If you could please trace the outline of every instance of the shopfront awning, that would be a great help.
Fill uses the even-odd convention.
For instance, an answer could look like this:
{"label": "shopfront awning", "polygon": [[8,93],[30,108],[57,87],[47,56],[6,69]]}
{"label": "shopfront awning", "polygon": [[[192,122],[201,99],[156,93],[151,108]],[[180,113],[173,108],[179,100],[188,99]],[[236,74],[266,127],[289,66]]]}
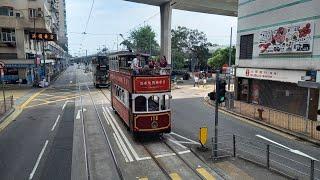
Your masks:
{"label": "shopfront awning", "polygon": [[12,59],[6,60],[0,59],[0,62],[3,62],[5,66],[5,68],[30,68],[35,66],[34,61],[35,60],[27,59]]}

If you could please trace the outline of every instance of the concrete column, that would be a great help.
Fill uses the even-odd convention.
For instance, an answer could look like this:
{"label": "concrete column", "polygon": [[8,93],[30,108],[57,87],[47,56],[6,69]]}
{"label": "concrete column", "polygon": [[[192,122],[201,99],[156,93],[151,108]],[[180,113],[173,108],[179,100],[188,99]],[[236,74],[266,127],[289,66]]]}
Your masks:
{"label": "concrete column", "polygon": [[160,6],[161,20],[161,48],[160,53],[161,57],[164,56],[166,56],[167,61],[171,66],[171,24],[172,12],[172,8],[169,1],[166,3],[165,3]]}
{"label": "concrete column", "polygon": [[18,59],[25,59],[25,37],[24,30],[22,29],[15,29],[16,45]]}

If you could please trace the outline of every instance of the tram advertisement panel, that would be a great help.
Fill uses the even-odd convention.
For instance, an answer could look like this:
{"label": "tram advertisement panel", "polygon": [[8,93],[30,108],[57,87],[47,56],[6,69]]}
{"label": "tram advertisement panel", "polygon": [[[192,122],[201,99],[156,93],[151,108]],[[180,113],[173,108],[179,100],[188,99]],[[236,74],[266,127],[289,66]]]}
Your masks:
{"label": "tram advertisement panel", "polygon": [[131,77],[127,75],[120,73],[112,71],[110,71],[110,80],[114,82],[124,88],[130,92],[132,92],[132,86]]}
{"label": "tram advertisement panel", "polygon": [[139,93],[154,92],[165,92],[170,91],[170,76],[160,76],[156,77],[135,77],[134,80],[134,89],[135,93]]}

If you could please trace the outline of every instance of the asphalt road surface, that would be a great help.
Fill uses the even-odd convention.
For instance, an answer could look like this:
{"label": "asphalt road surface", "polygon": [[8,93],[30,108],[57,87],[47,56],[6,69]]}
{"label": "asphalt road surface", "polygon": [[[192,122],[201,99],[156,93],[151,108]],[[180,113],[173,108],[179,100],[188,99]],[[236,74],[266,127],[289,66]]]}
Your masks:
{"label": "asphalt road surface", "polygon": [[[251,153],[251,157],[256,156],[256,161],[265,165],[265,158],[266,147],[264,143],[272,144],[256,136],[260,135],[280,144],[302,152],[315,158],[320,159],[320,147],[310,143],[300,141],[295,138],[259,125],[242,120],[234,116],[222,113],[219,113],[219,117],[218,132],[219,136],[218,140],[222,143],[218,146],[223,146],[223,144],[232,144],[232,136],[229,134],[236,134],[243,137],[248,144],[244,145],[239,145],[243,151]],[[173,131],[183,136],[198,142],[199,127],[208,127],[209,135],[209,146],[211,146],[211,138],[213,137],[214,129],[214,108],[206,104],[203,99],[205,93],[200,92],[193,88],[185,88],[182,84],[181,89],[173,90],[173,100],[172,104],[173,110]],[[296,168],[304,173],[309,174],[309,169],[305,166],[310,166],[310,161],[298,155],[291,154],[278,148],[272,148],[271,151],[276,153],[270,157],[278,161],[283,162],[287,166]],[[302,163],[302,165],[293,161],[276,156],[275,154],[285,154],[289,158]],[[316,163],[316,177],[320,179],[320,163]],[[250,143],[260,148],[260,150],[250,146]],[[260,158],[257,156],[263,156]],[[285,167],[283,168],[287,169],[289,168]]]}

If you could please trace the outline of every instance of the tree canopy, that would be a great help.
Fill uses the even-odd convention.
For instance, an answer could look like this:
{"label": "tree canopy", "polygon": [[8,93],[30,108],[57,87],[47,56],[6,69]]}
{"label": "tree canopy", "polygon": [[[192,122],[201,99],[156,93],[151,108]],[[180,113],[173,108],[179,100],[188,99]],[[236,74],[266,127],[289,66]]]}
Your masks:
{"label": "tree canopy", "polygon": [[147,25],[142,27],[141,27],[130,32],[130,34],[129,38],[121,42],[121,45],[125,46],[128,49],[134,50],[138,52],[141,52],[148,53],[151,51],[152,54],[158,53],[159,49],[159,45],[156,40],[156,34],[151,27],[152,26]]}
{"label": "tree canopy", "polygon": [[185,59],[189,59],[194,66],[201,67],[203,68],[207,66],[207,60],[210,56],[209,49],[209,47],[213,45],[208,41],[206,35],[202,32],[196,29],[191,29],[184,27],[179,26],[177,29],[173,29],[172,32],[172,58],[173,66],[177,68],[180,68],[186,65],[185,63]]}
{"label": "tree canopy", "polygon": [[[217,68],[221,68],[224,64],[228,64],[229,60],[229,49],[231,48],[222,48],[218,49],[213,53],[211,58],[209,59],[208,60],[208,65],[213,68],[215,69]],[[232,47],[231,56],[231,65],[235,64],[235,55],[236,51],[235,47]]]}

